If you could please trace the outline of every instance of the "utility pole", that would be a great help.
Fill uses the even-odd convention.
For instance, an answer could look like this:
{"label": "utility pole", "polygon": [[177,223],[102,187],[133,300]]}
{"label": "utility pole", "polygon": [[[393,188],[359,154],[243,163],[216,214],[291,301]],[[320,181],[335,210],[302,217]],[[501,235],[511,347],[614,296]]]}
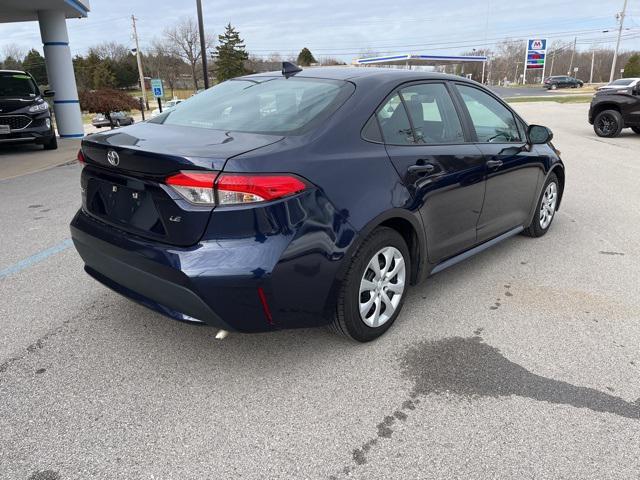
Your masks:
{"label": "utility pole", "polygon": [[554,49],[552,53],[552,57],[550,69],[549,75],[550,77],[553,76],[554,62],[555,62],[556,52],[557,49]]}
{"label": "utility pole", "polygon": [[144,79],[141,56],[137,32],[135,15],[132,15],[133,34],[134,36],[136,48],[137,63],[139,75],[139,79],[141,88],[142,95],[146,109],[149,109]]}
{"label": "utility pole", "polygon": [[202,2],[201,0],[197,0],[197,9],[199,29],[199,33],[201,48],[201,53],[203,68],[204,88],[207,89],[209,88],[209,83],[207,63],[206,43],[205,38],[203,21]]}
{"label": "utility pole", "polygon": [[615,72],[620,43],[621,41],[621,37],[623,29],[625,14],[626,16],[626,10],[628,1],[624,0],[623,11],[618,15],[620,24],[619,27],[618,36],[611,69],[610,78],[610,82],[613,82],[615,76]]}
{"label": "utility pole", "polygon": [[591,65],[590,78],[589,83],[593,85],[594,62],[595,64],[595,48],[592,47],[592,60]]}
{"label": "utility pole", "polygon": [[573,63],[576,51],[577,40],[577,36],[575,37],[574,38],[574,43],[571,58],[570,63],[569,76],[574,76],[573,73]]}

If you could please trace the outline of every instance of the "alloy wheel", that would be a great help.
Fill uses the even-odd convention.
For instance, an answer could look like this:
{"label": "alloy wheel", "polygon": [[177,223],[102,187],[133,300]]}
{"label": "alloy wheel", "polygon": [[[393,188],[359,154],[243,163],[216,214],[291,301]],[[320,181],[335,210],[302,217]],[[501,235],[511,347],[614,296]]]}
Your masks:
{"label": "alloy wheel", "polygon": [[601,134],[605,136],[611,135],[617,128],[617,122],[612,116],[608,115],[601,115],[597,123],[597,127]]}
{"label": "alloy wheel", "polygon": [[390,320],[399,305],[405,289],[406,273],[406,265],[402,254],[396,247],[388,246],[378,251],[370,260],[361,279],[359,293],[359,310],[362,321],[370,327],[378,327]]}
{"label": "alloy wheel", "polygon": [[543,230],[549,227],[555,213],[557,201],[557,186],[555,182],[551,182],[546,188],[541,201],[539,216],[540,226]]}

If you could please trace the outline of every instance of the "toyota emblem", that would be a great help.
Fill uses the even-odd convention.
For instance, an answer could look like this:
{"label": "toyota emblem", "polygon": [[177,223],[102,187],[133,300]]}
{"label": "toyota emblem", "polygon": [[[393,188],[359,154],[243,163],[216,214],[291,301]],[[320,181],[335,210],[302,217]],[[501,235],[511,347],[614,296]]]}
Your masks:
{"label": "toyota emblem", "polygon": [[107,159],[109,163],[113,166],[118,166],[120,161],[119,156],[117,152],[113,150],[109,150],[107,153]]}

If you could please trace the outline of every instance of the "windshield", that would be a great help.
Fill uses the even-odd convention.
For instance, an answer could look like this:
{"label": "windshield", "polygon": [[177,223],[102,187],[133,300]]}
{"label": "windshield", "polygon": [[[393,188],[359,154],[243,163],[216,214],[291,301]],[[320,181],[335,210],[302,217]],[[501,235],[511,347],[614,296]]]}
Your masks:
{"label": "windshield", "polygon": [[312,124],[326,118],[338,108],[354,90],[354,86],[348,82],[331,80],[306,78],[270,78],[265,81],[235,80],[224,82],[179,104],[171,111],[152,120],[150,122],[201,128],[253,133],[291,135],[301,132]]}
{"label": "windshield", "polygon": [[631,85],[634,81],[634,79],[619,79],[609,84],[609,85],[616,86],[627,86]]}
{"label": "windshield", "polygon": [[0,97],[22,98],[27,97],[35,98],[39,93],[38,89],[30,76],[24,74],[14,73],[0,73]]}

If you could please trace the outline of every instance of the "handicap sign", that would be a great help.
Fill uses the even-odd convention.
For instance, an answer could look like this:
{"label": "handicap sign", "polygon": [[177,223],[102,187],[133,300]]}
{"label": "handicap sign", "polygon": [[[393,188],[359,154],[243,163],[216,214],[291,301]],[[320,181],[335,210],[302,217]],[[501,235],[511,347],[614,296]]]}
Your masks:
{"label": "handicap sign", "polygon": [[163,87],[162,80],[158,78],[153,78],[155,79],[151,79],[151,88],[153,92],[153,96],[156,98],[160,98],[164,97],[164,92]]}

